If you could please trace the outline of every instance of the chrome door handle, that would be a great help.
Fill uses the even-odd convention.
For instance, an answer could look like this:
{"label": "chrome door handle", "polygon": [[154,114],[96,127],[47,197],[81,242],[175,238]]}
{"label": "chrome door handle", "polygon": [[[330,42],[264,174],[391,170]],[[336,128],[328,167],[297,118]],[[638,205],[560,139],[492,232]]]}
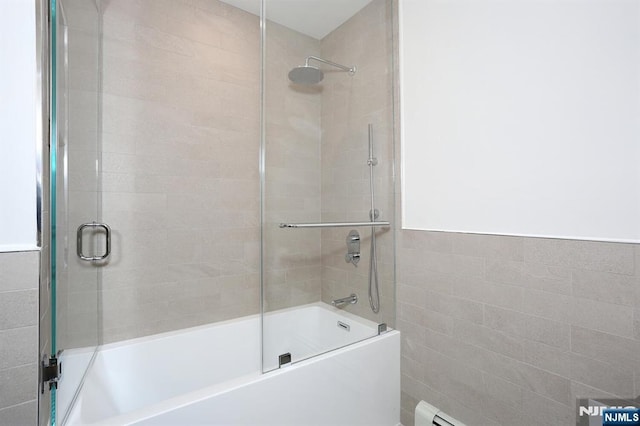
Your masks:
{"label": "chrome door handle", "polygon": [[[101,223],[91,222],[93,223],[86,223],[79,226],[77,230],[77,254],[79,258],[85,261],[98,261],[106,259],[110,255],[111,249],[111,228],[107,224]],[[101,228],[105,230],[106,236],[106,245],[104,254],[100,256],[85,256],[83,252],[83,240],[82,236],[85,228]]]}

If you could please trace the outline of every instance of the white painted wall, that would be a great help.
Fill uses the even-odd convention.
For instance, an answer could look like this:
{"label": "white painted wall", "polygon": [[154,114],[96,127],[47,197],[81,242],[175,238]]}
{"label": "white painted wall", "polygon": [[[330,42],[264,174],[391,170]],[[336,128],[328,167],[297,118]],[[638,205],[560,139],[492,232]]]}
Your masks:
{"label": "white painted wall", "polygon": [[636,0],[445,0],[401,0],[401,39],[403,228],[639,242],[640,236],[640,3]]}
{"label": "white painted wall", "polygon": [[0,5],[0,251],[8,251],[34,249],[36,245],[36,100],[35,2],[31,0],[1,0]]}

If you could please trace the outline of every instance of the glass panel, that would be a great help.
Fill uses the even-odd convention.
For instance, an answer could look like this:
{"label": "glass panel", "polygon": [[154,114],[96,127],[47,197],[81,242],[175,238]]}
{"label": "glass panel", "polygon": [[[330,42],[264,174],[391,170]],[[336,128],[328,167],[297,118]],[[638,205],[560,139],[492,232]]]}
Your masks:
{"label": "glass panel", "polygon": [[[332,23],[323,18],[322,4],[317,11],[308,3],[301,3],[297,17],[289,1],[264,0],[264,101],[263,266],[263,371],[279,368],[279,355],[289,353],[295,362],[377,335],[379,323],[394,326],[395,300],[394,232],[392,227],[373,228],[364,226],[315,228],[280,228],[279,223],[368,222],[372,208],[378,212],[375,220],[394,222],[393,63],[392,13],[391,2],[382,0],[349,2],[345,4],[343,16]],[[344,299],[336,308],[331,301],[348,298],[354,293],[357,297],[356,304]],[[347,263],[349,237],[353,251]],[[350,239],[350,231],[356,231],[358,235]]]}
{"label": "glass panel", "polygon": [[[52,145],[51,149],[52,267],[52,353],[62,350],[60,361],[64,366],[51,417],[61,425],[100,341],[98,317],[98,295],[100,264],[81,260],[77,255],[76,232],[80,224],[100,221],[99,139],[100,117],[100,13],[94,1],[64,0],[52,3],[52,63]],[[101,234],[88,230],[83,233],[83,254],[90,256],[99,254],[105,249]]]}

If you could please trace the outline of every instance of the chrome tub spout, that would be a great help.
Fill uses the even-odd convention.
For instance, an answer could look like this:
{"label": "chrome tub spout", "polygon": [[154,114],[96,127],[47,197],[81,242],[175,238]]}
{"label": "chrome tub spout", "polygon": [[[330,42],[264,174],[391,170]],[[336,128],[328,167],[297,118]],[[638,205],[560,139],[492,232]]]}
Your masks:
{"label": "chrome tub spout", "polygon": [[356,304],[358,300],[357,294],[353,293],[350,296],[334,300],[330,303],[334,306],[340,308],[348,304]]}

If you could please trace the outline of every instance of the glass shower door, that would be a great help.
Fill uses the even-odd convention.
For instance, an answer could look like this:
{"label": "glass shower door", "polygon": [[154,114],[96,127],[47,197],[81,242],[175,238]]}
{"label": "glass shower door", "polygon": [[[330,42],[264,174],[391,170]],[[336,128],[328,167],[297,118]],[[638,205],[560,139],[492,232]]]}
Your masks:
{"label": "glass shower door", "polygon": [[52,333],[51,340],[52,356],[57,354],[62,370],[52,402],[51,420],[62,425],[78,389],[100,343],[99,300],[100,269],[105,263],[99,259],[107,253],[107,228],[100,226],[100,139],[101,103],[100,66],[101,33],[100,12],[96,2],[59,0],[50,2],[51,22],[50,26],[51,118],[50,176],[51,218],[51,312]]}
{"label": "glass shower door", "polygon": [[[295,8],[286,0],[264,0],[263,18],[263,132],[262,255],[263,371],[268,371],[373,337],[395,324],[395,289],[393,219],[394,212],[393,75],[392,2],[381,0],[344,4],[342,21],[326,22],[322,2],[315,6],[303,2]],[[290,18],[299,12],[299,19]]]}

